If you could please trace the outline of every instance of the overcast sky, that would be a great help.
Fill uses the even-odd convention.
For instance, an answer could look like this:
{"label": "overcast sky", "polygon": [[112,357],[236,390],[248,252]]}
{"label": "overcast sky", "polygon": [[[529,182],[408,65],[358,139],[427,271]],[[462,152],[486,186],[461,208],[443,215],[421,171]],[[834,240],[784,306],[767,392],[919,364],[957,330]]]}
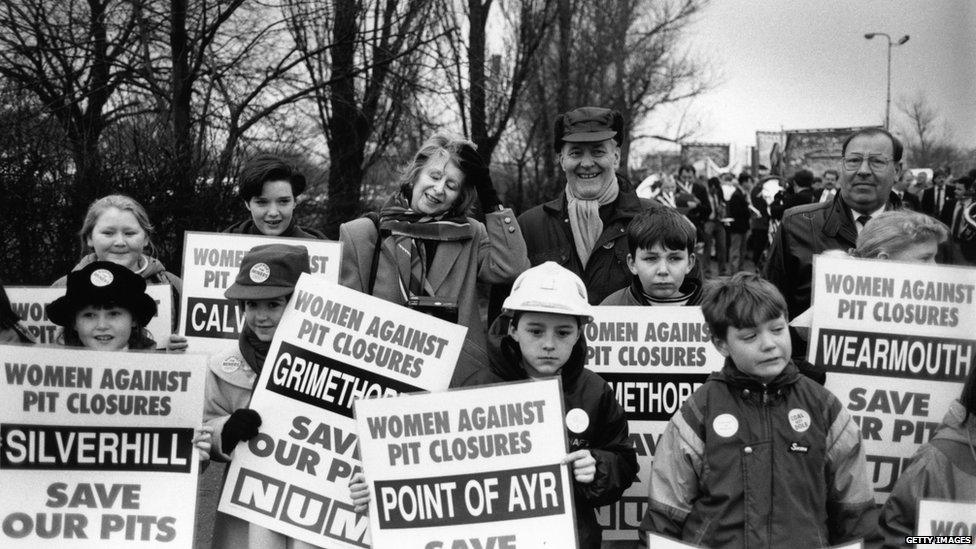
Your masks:
{"label": "overcast sky", "polygon": [[[697,100],[692,111],[702,122],[699,141],[730,142],[741,146],[754,145],[756,130],[819,128],[882,124],[884,119],[887,40],[882,37],[866,40],[865,32],[887,32],[895,40],[908,33],[910,41],[892,49],[892,129],[903,121],[895,105],[923,91],[949,125],[957,143],[976,148],[976,0],[715,0],[689,29],[685,46],[708,62],[718,75],[715,88]],[[672,113],[660,113],[658,123],[676,115]]]}

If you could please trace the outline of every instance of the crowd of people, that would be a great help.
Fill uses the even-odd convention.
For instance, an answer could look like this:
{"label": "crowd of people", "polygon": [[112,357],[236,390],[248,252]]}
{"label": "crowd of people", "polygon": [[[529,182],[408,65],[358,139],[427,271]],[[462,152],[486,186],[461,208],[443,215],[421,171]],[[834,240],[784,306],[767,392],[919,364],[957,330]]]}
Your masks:
{"label": "crowd of people", "polygon": [[[582,408],[590,419],[584,431],[573,433],[565,461],[573,473],[579,546],[594,549],[603,541],[595,510],[619,499],[637,476],[648,482],[648,507],[640,528],[708,547],[822,547],[861,538],[868,545],[904,546],[915,529],[915,507],[920,497],[971,500],[976,496],[976,374],[973,369],[938,433],[901,477],[884,509],[876,507],[858,426],[837,398],[822,386],[824,375],[804,361],[805,334],[788,323],[810,308],[813,256],[832,250],[869,259],[963,264],[974,259],[974,224],[970,211],[975,171],[953,180],[945,170],[936,170],[930,183],[903,168],[900,141],[883,129],[863,129],[846,138],[838,166],[819,176],[803,168],[790,177],[727,173],[705,180],[690,165],[642,190],[618,173],[624,128],[619,112],[584,106],[557,117],[553,151],[566,183],[560,195],[519,215],[501,204],[487,165],[471,142],[438,133],[419,147],[381,210],[341,225],[341,285],[469,328],[451,384],[452,388],[560,376],[567,408]],[[727,361],[674,415],[657,447],[651,471],[639,471],[624,412],[608,384],[586,368],[584,328],[595,306],[701,306],[715,346]],[[63,327],[59,342],[66,346],[118,351],[156,348],[155,335],[170,353],[188,350],[187,340],[175,332],[175,316],[169,334],[150,334],[144,329],[157,310],[145,292],[147,283],[169,282],[178,303],[181,280],[152,256],[152,225],[143,207],[124,195],[110,195],[93,203],[79,233],[84,255],[72,272],[56,282],[66,293],[46,308],[50,320]],[[210,357],[203,424],[194,440],[200,455],[216,461],[232,461],[236,445],[257,435],[263,419],[246,406],[298,277],[310,271],[308,251],[297,240],[254,247],[242,260],[239,274],[224,296],[242,307],[244,324],[238,342]],[[303,175],[278,157],[253,158],[241,172],[238,191],[248,216],[226,232],[290,238],[323,238],[317,230],[297,225],[294,212],[306,184]],[[303,547],[304,543],[218,512],[212,547]],[[787,413],[800,409],[810,422],[804,461],[787,453]],[[0,342],[32,343],[4,294],[0,303]],[[367,478],[356,474],[349,490],[359,512],[370,506]],[[485,316],[478,298],[478,283],[491,284],[501,314]],[[470,212],[476,200],[485,216],[477,220]]]}

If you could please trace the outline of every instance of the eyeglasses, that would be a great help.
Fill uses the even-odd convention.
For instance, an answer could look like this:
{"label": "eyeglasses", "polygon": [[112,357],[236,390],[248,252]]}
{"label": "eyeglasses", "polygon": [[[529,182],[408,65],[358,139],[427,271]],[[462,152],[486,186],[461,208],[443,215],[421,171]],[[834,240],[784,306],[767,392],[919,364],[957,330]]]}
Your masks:
{"label": "eyeglasses", "polygon": [[843,158],[843,165],[846,170],[851,171],[858,171],[866,159],[869,167],[872,172],[883,171],[891,163],[891,159],[883,156],[870,156],[866,157],[860,156],[848,156]]}

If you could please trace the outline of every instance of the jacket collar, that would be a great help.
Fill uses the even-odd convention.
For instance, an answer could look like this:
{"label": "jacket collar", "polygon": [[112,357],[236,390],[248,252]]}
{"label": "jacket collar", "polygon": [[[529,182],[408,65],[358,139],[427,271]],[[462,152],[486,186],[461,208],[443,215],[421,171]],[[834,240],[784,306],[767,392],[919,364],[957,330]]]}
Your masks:
{"label": "jacket collar", "polygon": [[[856,246],[857,230],[850,209],[844,200],[840,192],[837,192],[826,215],[822,231],[824,235],[845,240],[850,247]],[[902,204],[901,199],[891,191],[885,207],[885,211],[900,209]]]}
{"label": "jacket collar", "polygon": [[710,374],[707,380],[714,380],[723,382],[738,388],[748,388],[754,390],[770,390],[774,391],[796,383],[802,374],[792,360],[788,361],[783,371],[773,379],[765,384],[756,378],[740,371],[730,358],[726,358],[725,363],[721,371]]}

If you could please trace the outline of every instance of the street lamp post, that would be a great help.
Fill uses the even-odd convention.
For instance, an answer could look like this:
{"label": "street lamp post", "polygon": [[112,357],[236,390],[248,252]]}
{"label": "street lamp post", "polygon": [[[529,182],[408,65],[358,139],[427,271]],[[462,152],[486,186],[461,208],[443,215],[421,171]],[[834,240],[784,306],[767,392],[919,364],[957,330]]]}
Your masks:
{"label": "street lamp post", "polygon": [[886,105],[885,126],[886,131],[889,127],[890,119],[891,80],[891,50],[893,46],[900,46],[906,43],[910,39],[909,35],[905,35],[896,42],[893,42],[891,38],[887,33],[879,32],[867,33],[863,36],[869,40],[877,36],[884,36],[887,40],[888,45],[887,50],[887,75],[886,80],[887,84]]}

